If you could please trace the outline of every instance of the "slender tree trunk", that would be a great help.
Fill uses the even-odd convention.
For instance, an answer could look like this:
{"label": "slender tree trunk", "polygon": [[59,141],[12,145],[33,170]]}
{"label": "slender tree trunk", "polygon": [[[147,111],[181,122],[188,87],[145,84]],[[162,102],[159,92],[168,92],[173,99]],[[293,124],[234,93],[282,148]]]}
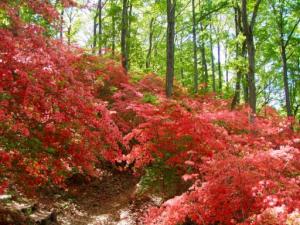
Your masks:
{"label": "slender tree trunk", "polygon": [[253,113],[256,113],[256,95],[255,76],[255,50],[253,37],[252,35],[247,38],[246,38],[248,53],[248,76],[249,94],[249,103]]}
{"label": "slender tree trunk", "polygon": [[198,93],[198,82],[199,78],[198,69],[198,63],[197,46],[197,42],[196,27],[196,23],[195,6],[195,0],[192,0],[192,4],[193,24],[193,51],[194,71],[194,92],[197,93]]}
{"label": "slender tree trunk", "polygon": [[240,99],[241,83],[241,73],[239,70],[237,73],[237,78],[235,88],[235,92],[231,105],[231,109],[233,110],[236,106],[237,105],[240,103]]}
{"label": "slender tree trunk", "polygon": [[[203,72],[202,81],[205,85],[204,91],[206,92],[208,87],[208,72],[206,56],[206,53],[204,39],[203,37],[200,41],[201,41],[200,46],[201,46],[200,48],[201,54],[202,68]],[[200,23],[200,32],[203,33],[204,29],[202,23]]]}
{"label": "slender tree trunk", "polygon": [[183,36],[181,33],[180,40],[180,54],[181,52],[180,57],[180,68],[181,82],[183,86],[184,84],[184,69],[183,54],[183,47],[182,49],[183,43]]}
{"label": "slender tree trunk", "polygon": [[72,27],[71,23],[68,27],[67,32],[67,42],[70,47],[71,44],[71,33]]}
{"label": "slender tree trunk", "polygon": [[128,15],[127,20],[128,25],[127,26],[127,33],[126,46],[126,50],[127,66],[128,71],[130,68],[130,60],[131,44],[131,22],[130,18],[132,17],[132,3],[130,3]]}
{"label": "slender tree trunk", "polygon": [[246,36],[246,40],[248,53],[248,75],[249,97],[249,104],[252,110],[252,114],[250,120],[251,121],[253,121],[254,117],[253,116],[256,112],[256,95],[255,76],[255,50],[253,34],[253,30],[255,22],[255,19],[257,15],[257,11],[261,0],[257,0],[252,14],[252,18],[250,23],[250,25],[248,21],[247,4],[247,0],[242,0],[242,20],[244,31],[244,35]]}
{"label": "slender tree trunk", "polygon": [[60,41],[63,42],[63,29],[64,15],[64,9],[62,9],[60,16]]}
{"label": "slender tree trunk", "polygon": [[228,47],[226,42],[225,49],[225,74],[226,88],[227,92],[229,89],[229,73],[227,63],[228,65]]}
{"label": "slender tree trunk", "polygon": [[98,0],[98,27],[99,25],[98,34],[98,43],[99,41],[98,48],[98,54],[101,55],[102,53],[102,8],[103,8],[102,4],[102,0]]}
{"label": "slender tree trunk", "polygon": [[97,42],[97,13],[94,17],[93,26],[93,40],[92,51],[94,55],[95,53]]}
{"label": "slender tree trunk", "polygon": [[211,57],[211,61],[212,77],[212,84],[213,92],[216,92],[216,85],[215,72],[214,57],[213,48],[212,33],[212,26],[210,23],[210,45]]}
{"label": "slender tree trunk", "polygon": [[282,62],[283,72],[282,70],[283,75],[284,87],[285,94],[285,98],[286,106],[287,116],[291,116],[293,115],[291,106],[290,95],[289,88],[288,77],[287,62],[286,51],[285,44],[283,40],[283,36],[282,35],[281,44],[281,54]]}
{"label": "slender tree trunk", "polygon": [[112,19],[112,54],[113,58],[115,56],[116,40],[116,22],[114,13],[113,12]]}
{"label": "slender tree trunk", "polygon": [[149,27],[149,45],[147,54],[146,59],[146,69],[150,68],[151,60],[152,48],[153,42],[152,44],[153,36],[153,30],[154,18],[151,18],[150,24]]}
{"label": "slender tree trunk", "polygon": [[218,37],[217,47],[218,53],[218,70],[219,82],[218,86],[219,92],[220,95],[222,92],[223,80],[223,76],[221,66],[221,60],[220,56],[221,58],[220,53],[221,49],[220,48],[220,41]]}
{"label": "slender tree trunk", "polygon": [[174,62],[175,42],[175,18],[176,0],[167,0],[167,59],[166,80],[166,95],[167,97],[171,97],[173,93],[173,89],[174,71]]}
{"label": "slender tree trunk", "polygon": [[127,46],[126,47],[127,41],[128,23],[128,0],[123,0],[122,18],[121,38],[121,46],[122,64],[123,68],[127,71],[128,69]]}
{"label": "slender tree trunk", "polygon": [[[241,84],[241,80],[242,76],[240,68],[237,68],[237,77],[235,87],[235,91],[233,99],[231,105],[231,110],[233,110],[236,106],[236,105],[240,104],[240,100]],[[240,33],[240,29],[238,15],[238,11],[236,7],[234,7],[235,15],[235,35],[237,39]],[[237,41],[235,48],[235,55],[237,61],[240,55],[240,47],[238,42]]]}

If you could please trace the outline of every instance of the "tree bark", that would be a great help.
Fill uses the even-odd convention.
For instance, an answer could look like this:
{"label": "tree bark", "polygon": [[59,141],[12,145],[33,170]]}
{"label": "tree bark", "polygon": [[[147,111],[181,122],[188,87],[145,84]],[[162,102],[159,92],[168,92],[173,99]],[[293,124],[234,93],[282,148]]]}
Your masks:
{"label": "tree bark", "polygon": [[[236,105],[240,104],[241,83],[242,74],[240,69],[238,66],[237,71],[237,78],[235,86],[235,91],[233,99],[231,105],[231,110],[233,110],[236,106]],[[235,14],[235,27],[236,37],[237,39],[241,31],[240,28],[239,19],[238,10],[235,6],[234,8]],[[240,47],[238,42],[237,41],[235,48],[236,59],[237,61],[240,55]],[[244,44],[243,45],[244,47]]]}
{"label": "tree bark", "polygon": [[98,54],[101,55],[102,53],[102,8],[103,8],[102,4],[102,0],[98,0],[98,27],[99,25],[98,34]]}
{"label": "tree bark", "polygon": [[60,41],[63,42],[63,28],[64,14],[64,9],[62,9],[60,16]]}
{"label": "tree bark", "polygon": [[71,44],[71,35],[72,25],[70,24],[67,29],[67,41],[69,47]]}
{"label": "tree bark", "polygon": [[193,51],[194,71],[194,92],[197,93],[198,93],[198,82],[199,78],[198,67],[198,63],[197,46],[197,42],[196,27],[196,23],[195,6],[195,0],[192,0],[192,8],[193,26]]}
{"label": "tree bark", "polygon": [[[112,54],[113,58],[115,56],[116,40],[116,21],[114,13],[113,12],[112,19]],[[113,0],[113,4],[115,3]]]}
{"label": "tree bark", "polygon": [[127,33],[126,46],[126,50],[127,66],[128,71],[130,68],[130,60],[131,44],[131,22],[130,18],[132,17],[132,7],[133,7],[131,2],[129,1],[130,2],[129,6],[129,10],[127,20],[128,25],[127,28]]}
{"label": "tree bark", "polygon": [[[201,42],[200,45],[201,56],[203,76],[202,77],[202,81],[204,84],[205,85],[204,90],[206,93],[208,86],[208,72],[206,56],[206,53],[204,39],[203,37],[200,41]],[[202,33],[204,30],[202,23],[200,23],[200,32]]]}
{"label": "tree bark", "polygon": [[247,77],[249,90],[249,104],[251,108],[252,112],[251,119],[250,117],[251,122],[253,120],[253,116],[256,112],[256,96],[255,75],[255,48],[254,43],[253,32],[255,21],[257,14],[258,8],[260,4],[261,0],[257,0],[253,10],[252,17],[250,23],[249,23],[248,19],[247,4],[247,0],[242,0],[242,8],[241,12],[243,28],[244,34],[246,38],[247,49],[248,53],[248,73]]}
{"label": "tree bark", "polygon": [[212,26],[210,23],[210,45],[211,57],[211,61],[212,77],[212,84],[213,92],[216,92],[216,85],[215,72],[214,57],[213,48],[212,33]]}
{"label": "tree bark", "polygon": [[183,86],[184,84],[184,69],[183,54],[183,50],[182,45],[183,47],[183,36],[181,32],[180,39],[180,70],[181,82]]}
{"label": "tree bark", "polygon": [[220,50],[221,52],[220,45],[220,41],[218,37],[217,47],[218,53],[218,74],[219,78],[218,76],[219,84],[218,83],[219,94],[223,93],[222,92],[223,80],[223,76],[221,66],[221,61]]}
{"label": "tree bark", "polygon": [[122,65],[126,72],[128,70],[127,45],[127,41],[128,23],[128,0],[123,0],[122,18],[121,39],[121,49],[122,61]]}
{"label": "tree bark", "polygon": [[94,17],[93,26],[93,41],[92,50],[93,54],[95,54],[97,42],[97,25],[98,27],[97,20],[97,13]]}
{"label": "tree bark", "polygon": [[291,105],[290,96],[289,88],[288,77],[287,61],[286,52],[286,48],[283,40],[283,36],[282,35],[281,44],[281,49],[282,67],[283,67],[282,72],[284,84],[285,98],[286,106],[287,116],[293,116]]}
{"label": "tree bark", "polygon": [[151,60],[152,49],[153,41],[152,43],[153,37],[153,30],[154,18],[151,18],[150,24],[149,27],[149,45],[147,54],[146,59],[146,69],[149,69],[150,68]]}
{"label": "tree bark", "polygon": [[229,89],[229,75],[228,66],[227,68],[229,58],[228,53],[228,47],[226,42],[225,49],[225,77],[226,87],[226,91],[230,90]]}
{"label": "tree bark", "polygon": [[174,71],[174,62],[175,42],[175,18],[176,0],[167,0],[167,51],[167,58],[166,79],[166,95],[167,97],[171,97],[173,93],[173,89]]}

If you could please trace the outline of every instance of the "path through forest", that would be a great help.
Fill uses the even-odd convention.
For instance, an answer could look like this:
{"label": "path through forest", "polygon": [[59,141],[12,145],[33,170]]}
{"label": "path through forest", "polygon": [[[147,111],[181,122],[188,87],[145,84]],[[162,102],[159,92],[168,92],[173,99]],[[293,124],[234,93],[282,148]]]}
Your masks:
{"label": "path through forest", "polygon": [[[21,225],[25,224],[80,225],[134,225],[141,224],[142,215],[145,213],[147,207],[160,204],[161,199],[156,197],[145,195],[137,195],[138,178],[130,174],[116,172],[112,173],[107,172],[102,178],[94,178],[90,180],[80,175],[72,177],[68,182],[68,189],[64,191],[56,189],[45,189],[36,193],[35,197],[30,196],[26,196],[19,192],[15,192],[15,194],[11,195],[10,200],[0,202],[0,224],[5,224],[16,223]],[[1,216],[3,213],[7,216]]]}
{"label": "path through forest", "polygon": [[136,190],[138,179],[129,174],[124,174],[119,173],[115,174],[106,175],[103,179],[91,181],[90,183],[83,182],[79,186],[80,180],[75,180],[73,186],[71,185],[69,190],[73,197],[68,199],[68,202],[64,196],[52,205],[58,212],[58,223],[65,225],[112,225],[133,225],[140,224],[142,214],[145,210],[146,206],[158,204],[158,202],[149,197],[136,197]]}

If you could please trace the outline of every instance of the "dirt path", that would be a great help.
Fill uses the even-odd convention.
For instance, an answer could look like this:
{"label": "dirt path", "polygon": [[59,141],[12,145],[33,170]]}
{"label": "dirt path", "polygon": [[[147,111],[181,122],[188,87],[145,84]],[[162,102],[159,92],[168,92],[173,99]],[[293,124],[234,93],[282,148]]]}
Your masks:
{"label": "dirt path", "polygon": [[135,225],[140,224],[141,216],[144,212],[147,206],[156,204],[150,197],[136,198],[135,194],[136,190],[136,186],[138,179],[129,174],[122,174],[118,173],[104,177],[102,180],[96,180],[90,183],[71,186],[70,191],[74,197],[66,201],[65,197],[58,200],[53,206],[59,212],[58,217],[59,223],[63,225]]}
{"label": "dirt path", "polygon": [[[85,178],[80,177],[70,181],[68,191],[64,192],[56,190],[41,191],[34,199],[26,197],[22,195],[14,197],[16,202],[22,202],[22,200],[27,199],[37,205],[39,209],[49,212],[57,217],[58,224],[65,225],[137,225],[142,224],[141,218],[147,207],[151,205],[155,205],[159,204],[156,199],[145,196],[136,197],[136,186],[139,180],[130,174],[118,173],[117,172],[113,174],[106,174],[103,178],[90,181],[85,180]],[[27,215],[19,211],[19,215],[23,216],[25,221]],[[18,224],[27,224],[26,222],[22,222]],[[19,222],[19,218],[15,221]]]}
{"label": "dirt path", "polygon": [[131,207],[136,186],[137,180],[133,176],[124,174],[114,174],[105,176],[102,180],[95,180],[89,183],[85,183],[78,185],[78,181],[74,182],[74,185],[71,185],[69,192],[70,196],[59,196],[57,200],[52,206],[58,211],[58,220],[60,224],[85,225],[119,224],[134,225],[138,223],[131,217],[135,214],[131,212]]}

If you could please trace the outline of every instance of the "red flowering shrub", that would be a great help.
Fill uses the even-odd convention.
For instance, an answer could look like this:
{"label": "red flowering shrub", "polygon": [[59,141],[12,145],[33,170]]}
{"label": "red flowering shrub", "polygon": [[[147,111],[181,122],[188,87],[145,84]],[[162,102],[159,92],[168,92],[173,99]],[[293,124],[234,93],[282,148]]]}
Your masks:
{"label": "red flowering shrub", "polygon": [[[84,172],[90,175],[99,175],[99,170],[94,166],[100,158],[112,161],[120,155],[119,145],[122,141],[122,136],[111,117],[111,113],[107,108],[107,103],[96,98],[99,85],[98,79],[107,77],[102,70],[96,67],[96,63],[101,64],[98,58],[88,57],[76,50],[70,50],[62,44],[43,35],[43,29],[35,25],[25,25],[14,27],[17,31],[17,35],[8,29],[0,29],[0,134],[0,168],[4,174],[11,172],[18,181],[27,181],[34,185],[44,184],[49,181],[60,186],[66,177],[75,172]],[[23,2],[36,11],[35,1]],[[9,158],[11,167],[9,167],[3,157]],[[40,4],[42,12],[49,11]]]}
{"label": "red flowering shrub", "polygon": [[[196,160],[192,157],[184,163],[195,168],[191,172],[183,176],[183,180],[194,180],[194,185],[186,192],[165,202],[160,208],[151,208],[145,220],[145,224],[179,224],[185,222],[188,218],[198,224],[284,224],[289,220],[296,220],[299,215],[300,191],[299,187],[300,183],[299,175],[300,167],[299,135],[292,131],[289,120],[275,116],[272,120],[259,117],[254,124],[248,122],[248,109],[240,111],[218,111],[210,110],[202,113],[202,117],[206,119],[207,127],[203,130],[212,132],[207,136],[214,142],[221,143],[215,149],[211,158],[199,156],[201,160]],[[200,112],[201,107],[193,105]],[[204,125],[195,123],[197,128]],[[181,129],[180,125],[176,130]]]}
{"label": "red flowering shrub", "polygon": [[[264,216],[268,210],[272,215],[269,221],[275,220],[280,224],[284,224],[287,219],[293,214],[297,213],[300,206],[299,191],[299,186],[300,182],[298,173],[299,171],[299,150],[287,147],[282,147],[281,149],[250,155],[244,158],[229,155],[224,160],[224,155],[219,159],[212,160],[203,165],[202,170],[205,175],[205,182],[202,183],[198,180],[192,188],[187,192],[166,202],[158,209],[153,209],[149,212],[146,224],[176,224],[184,222],[187,217],[200,224],[212,224],[216,223],[227,224],[277,224],[275,223],[268,223]],[[264,218],[265,223],[261,223]]]}

